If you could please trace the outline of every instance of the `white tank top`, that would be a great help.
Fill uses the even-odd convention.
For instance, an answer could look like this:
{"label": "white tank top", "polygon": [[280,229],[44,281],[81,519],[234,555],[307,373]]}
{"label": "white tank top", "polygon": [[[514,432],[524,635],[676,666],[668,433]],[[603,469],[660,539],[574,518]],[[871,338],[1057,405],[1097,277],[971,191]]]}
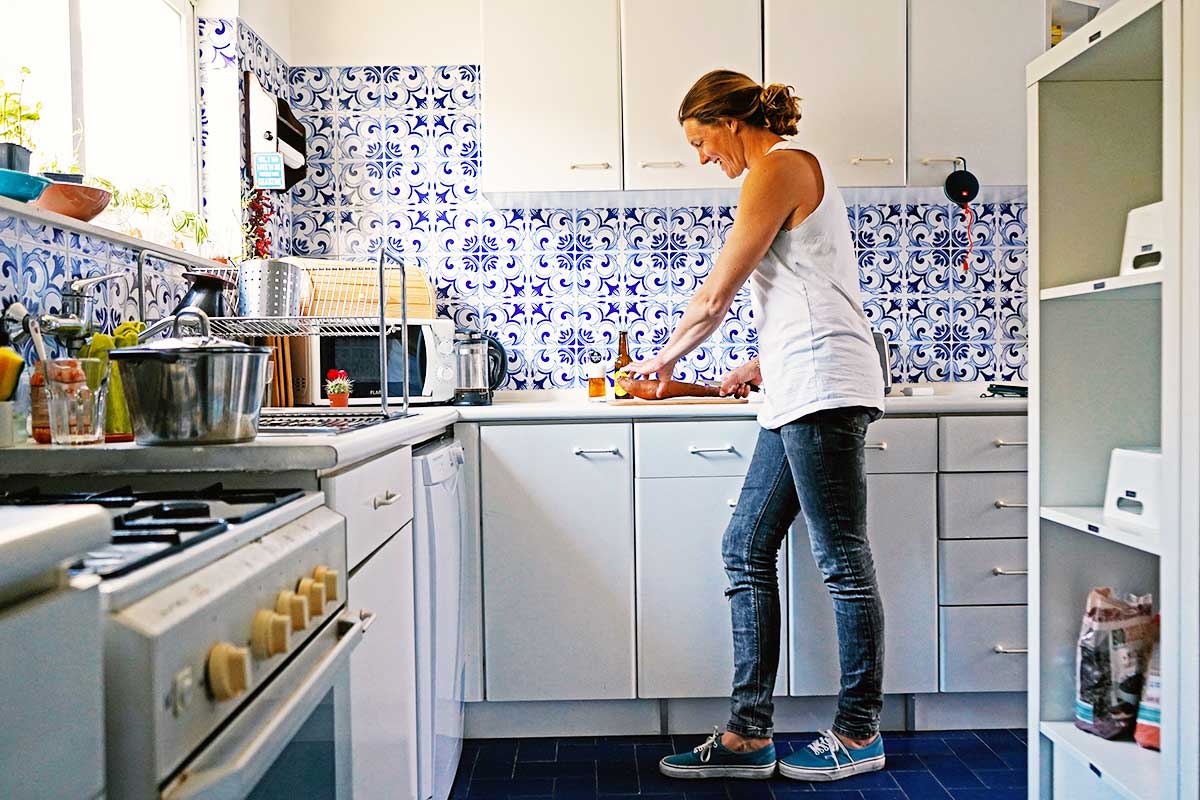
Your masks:
{"label": "white tank top", "polygon": [[[752,306],[759,335],[761,369],[765,400],[757,418],[764,428],[775,428],[809,414],[826,409],[855,406],[883,409],[883,380],[871,330],[862,307],[857,264],[845,205],[840,192],[817,161],[825,183],[823,195],[816,209],[794,229],[780,231],[751,277]],[[799,143],[784,140],[768,150],[803,150]]]}

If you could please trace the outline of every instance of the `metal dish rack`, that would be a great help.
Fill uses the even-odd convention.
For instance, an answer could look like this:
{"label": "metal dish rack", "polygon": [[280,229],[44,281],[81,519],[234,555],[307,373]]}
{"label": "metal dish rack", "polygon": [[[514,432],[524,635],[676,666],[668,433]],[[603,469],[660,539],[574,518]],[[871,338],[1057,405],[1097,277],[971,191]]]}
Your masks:
{"label": "metal dish rack", "polygon": [[[337,309],[338,315],[286,317],[218,317],[210,319],[210,328],[215,335],[230,338],[310,336],[318,335],[377,336],[379,349],[380,413],[383,419],[409,417],[408,308],[406,269],[402,260],[383,247],[379,254],[377,267],[304,267],[313,281],[313,292],[319,275],[321,285],[332,289],[332,297],[322,297],[318,307],[322,310]],[[402,409],[398,415],[389,411],[389,382],[387,348],[388,337],[400,332],[402,354]],[[400,273],[400,318],[398,322],[387,317],[389,270]],[[236,279],[237,268],[222,268],[208,271]],[[363,279],[365,275],[376,278],[369,287]],[[354,413],[362,416],[364,407],[358,407]],[[389,261],[397,267],[388,267]]]}

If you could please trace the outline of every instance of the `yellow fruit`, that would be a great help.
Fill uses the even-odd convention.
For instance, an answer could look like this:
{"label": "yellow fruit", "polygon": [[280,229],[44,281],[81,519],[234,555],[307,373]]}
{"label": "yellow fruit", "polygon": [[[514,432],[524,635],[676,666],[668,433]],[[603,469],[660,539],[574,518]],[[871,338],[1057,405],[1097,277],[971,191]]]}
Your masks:
{"label": "yellow fruit", "polygon": [[0,402],[10,399],[16,391],[17,383],[25,363],[22,357],[14,350],[8,347],[0,347]]}

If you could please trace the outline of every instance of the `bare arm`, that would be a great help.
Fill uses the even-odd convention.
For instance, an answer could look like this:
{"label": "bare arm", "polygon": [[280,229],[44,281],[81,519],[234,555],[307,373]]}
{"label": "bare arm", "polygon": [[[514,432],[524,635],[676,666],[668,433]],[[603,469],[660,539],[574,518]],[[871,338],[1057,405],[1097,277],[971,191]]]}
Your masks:
{"label": "bare arm", "polygon": [[701,344],[717,329],[731,305],[737,292],[756,268],[787,219],[797,206],[796,198],[808,192],[819,193],[819,188],[805,170],[798,170],[785,158],[765,158],[748,174],[740,195],[737,219],[713,269],[690,300],[681,321],[662,350],[652,358],[631,364],[627,371],[632,375],[657,375],[664,379],[670,378],[675,362]]}

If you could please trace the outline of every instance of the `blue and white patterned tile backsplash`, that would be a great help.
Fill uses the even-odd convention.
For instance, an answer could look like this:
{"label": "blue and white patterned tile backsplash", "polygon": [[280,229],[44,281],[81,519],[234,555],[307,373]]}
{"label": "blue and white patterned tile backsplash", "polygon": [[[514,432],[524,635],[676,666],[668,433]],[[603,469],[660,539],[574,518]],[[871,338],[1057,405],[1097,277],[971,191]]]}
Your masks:
{"label": "blue and white patterned tile backsplash", "polygon": [[[481,117],[478,67],[462,66],[296,67],[290,71],[291,103],[310,135],[309,177],[293,190],[292,252],[303,256],[369,259],[385,241],[427,269],[438,293],[440,311],[463,324],[478,324],[499,337],[509,351],[511,388],[573,387],[582,381],[586,352],[596,348],[611,360],[620,324],[627,324],[635,358],[663,345],[697,286],[710,271],[737,209],[718,205],[641,206],[616,193],[610,205],[582,210],[530,207],[495,209],[478,192]],[[969,243],[960,210],[930,189],[845,190],[859,262],[866,314],[892,341],[894,382],[1026,379],[1026,206],[1023,193],[987,192],[977,204],[967,271],[961,267]],[[711,380],[756,354],[757,341],[747,292],[742,292],[715,336],[678,366],[683,378]]]}

